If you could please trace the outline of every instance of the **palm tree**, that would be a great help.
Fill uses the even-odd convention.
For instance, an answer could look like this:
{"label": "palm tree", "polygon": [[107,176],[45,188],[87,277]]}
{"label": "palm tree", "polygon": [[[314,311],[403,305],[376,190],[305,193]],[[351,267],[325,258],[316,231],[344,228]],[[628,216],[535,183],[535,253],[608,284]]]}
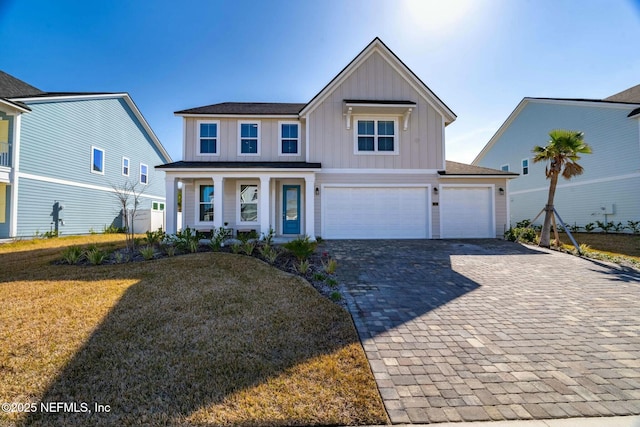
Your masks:
{"label": "palm tree", "polygon": [[584,135],[581,131],[573,131],[561,129],[556,129],[549,133],[550,139],[546,147],[536,146],[532,150],[535,155],[533,159],[534,163],[542,161],[548,162],[545,170],[546,176],[550,181],[547,205],[545,207],[545,217],[540,240],[539,246],[548,248],[550,245],[550,233],[554,199],[558,178],[561,174],[567,180],[574,176],[583,174],[583,167],[575,162],[580,159],[579,154],[589,154],[592,152],[590,146],[583,141]]}

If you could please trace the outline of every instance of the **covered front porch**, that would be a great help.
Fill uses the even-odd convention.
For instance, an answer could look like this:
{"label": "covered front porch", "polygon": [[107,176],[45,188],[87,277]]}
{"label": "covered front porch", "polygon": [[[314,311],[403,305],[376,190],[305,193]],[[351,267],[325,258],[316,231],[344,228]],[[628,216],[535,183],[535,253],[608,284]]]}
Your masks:
{"label": "covered front porch", "polygon": [[[235,238],[238,233],[255,231],[258,235],[267,234],[272,228],[277,236],[288,237],[308,235],[315,240],[315,210],[317,193],[315,183],[316,168],[306,167],[280,167],[246,168],[246,163],[244,168],[210,168],[206,170],[166,170],[166,195],[167,199],[166,216],[167,220],[166,231],[172,233],[179,229],[188,227],[206,232],[214,229],[227,228]],[[180,187],[182,192],[180,208],[182,215],[181,224],[177,223],[177,194]],[[290,166],[300,166],[299,162],[286,164]]]}

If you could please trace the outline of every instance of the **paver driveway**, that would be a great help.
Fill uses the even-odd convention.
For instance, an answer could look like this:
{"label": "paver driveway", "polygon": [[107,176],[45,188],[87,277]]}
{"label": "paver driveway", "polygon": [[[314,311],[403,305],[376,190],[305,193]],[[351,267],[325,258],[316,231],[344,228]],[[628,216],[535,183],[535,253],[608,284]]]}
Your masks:
{"label": "paver driveway", "polygon": [[349,306],[392,423],[579,417],[640,414],[640,274],[572,256],[497,240],[421,241],[328,241],[328,247],[339,263],[338,276],[347,288]]}

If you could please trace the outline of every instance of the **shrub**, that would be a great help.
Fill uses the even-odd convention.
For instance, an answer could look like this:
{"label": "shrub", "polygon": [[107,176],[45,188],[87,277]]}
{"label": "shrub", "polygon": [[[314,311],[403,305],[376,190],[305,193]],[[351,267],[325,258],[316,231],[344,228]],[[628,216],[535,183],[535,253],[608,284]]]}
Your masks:
{"label": "shrub", "polygon": [[128,256],[119,251],[114,253],[114,261],[119,264],[128,261]]}
{"label": "shrub", "polygon": [[254,240],[250,240],[245,242],[242,244],[242,251],[247,255],[251,256],[256,246],[256,241]]}
{"label": "shrub", "polygon": [[237,242],[236,242],[231,245],[231,249],[232,253],[237,254],[239,254],[242,248],[242,247],[241,243]]}
{"label": "shrub", "polygon": [[309,258],[309,257],[314,251],[317,245],[316,241],[311,243],[309,235],[306,235],[302,238],[298,238],[283,245],[289,251],[301,262]]}
{"label": "shrub", "polygon": [[640,221],[633,221],[629,220],[628,222],[627,220],[627,228],[628,228],[633,232],[631,233],[636,234],[640,233]]}
{"label": "shrub", "polygon": [[328,274],[334,274],[337,268],[337,262],[334,258],[329,258],[327,262],[323,261],[322,262],[323,267],[324,271]]}
{"label": "shrub", "polygon": [[139,249],[140,254],[144,257],[145,260],[149,260],[153,259],[155,254],[154,247],[150,245],[144,247]]}
{"label": "shrub", "polygon": [[333,288],[337,286],[338,284],[337,280],[334,278],[327,278],[326,283],[329,286]]}
{"label": "shrub", "polygon": [[591,222],[585,225],[584,228],[587,233],[591,233],[595,228],[595,224]]}
{"label": "shrub", "polygon": [[613,222],[608,222],[596,221],[596,223],[597,227],[601,229],[605,234],[608,234],[610,230],[614,228],[614,226]]}
{"label": "shrub", "polygon": [[197,252],[199,242],[202,237],[202,233],[198,232],[197,230],[193,230],[188,227],[183,230],[179,232],[177,232],[173,238],[177,247],[181,250],[187,252],[187,251],[192,253]]}
{"label": "shrub", "polygon": [[279,254],[277,250],[269,245],[265,245],[260,248],[260,252],[263,257],[271,264],[273,264],[278,256]]}
{"label": "shrub", "polygon": [[62,254],[62,258],[65,263],[70,264],[76,264],[82,259],[83,255],[83,251],[81,247],[77,246],[70,246],[65,249]]}
{"label": "shrub", "polygon": [[305,261],[300,261],[300,262],[296,268],[296,271],[303,275],[306,275],[309,270],[310,264],[308,260],[303,260]]}
{"label": "shrub", "polygon": [[227,230],[221,226],[218,230],[211,230],[211,239],[209,245],[213,252],[219,251],[222,246],[224,241],[227,236]]}
{"label": "shrub", "polygon": [[97,248],[93,248],[93,249],[88,250],[85,255],[86,259],[93,265],[98,265],[102,264],[105,260],[107,256],[107,254],[103,251]]}
{"label": "shrub", "polygon": [[107,228],[106,224],[103,228],[103,234],[111,234],[124,233],[124,229],[122,228],[117,227],[112,224],[113,225],[108,226]]}
{"label": "shrub", "polygon": [[325,276],[321,273],[314,273],[313,276],[313,280],[319,281],[323,281],[325,280]]}
{"label": "shrub", "polygon": [[619,233],[623,231],[623,230],[628,227],[624,226],[621,222],[617,222],[619,223],[613,225],[613,228],[616,233]]}
{"label": "shrub", "polygon": [[515,228],[525,228],[530,226],[531,225],[531,221],[528,219],[524,219],[524,220],[517,222]]}
{"label": "shrub", "polygon": [[573,225],[569,227],[569,228],[572,233],[576,233],[580,231],[583,227],[579,226],[576,224]]}
{"label": "shrub", "polygon": [[162,248],[166,255],[170,257],[172,257],[175,255],[176,251],[176,247],[171,244],[164,244]]}
{"label": "shrub", "polygon": [[512,241],[520,241],[530,243],[534,243],[536,240],[536,233],[534,229],[529,227],[527,228],[509,228],[505,234],[505,239]]}
{"label": "shrub", "polygon": [[146,239],[147,245],[151,246],[158,245],[165,239],[165,235],[164,231],[160,228],[156,231],[147,231],[145,241]]}
{"label": "shrub", "polygon": [[262,234],[263,237],[262,242],[266,245],[267,245],[271,246],[273,242],[273,239],[275,235],[275,231],[274,229],[270,227],[267,234],[263,233]]}
{"label": "shrub", "polygon": [[330,299],[335,302],[342,300],[342,296],[339,291],[335,291],[330,294]]}

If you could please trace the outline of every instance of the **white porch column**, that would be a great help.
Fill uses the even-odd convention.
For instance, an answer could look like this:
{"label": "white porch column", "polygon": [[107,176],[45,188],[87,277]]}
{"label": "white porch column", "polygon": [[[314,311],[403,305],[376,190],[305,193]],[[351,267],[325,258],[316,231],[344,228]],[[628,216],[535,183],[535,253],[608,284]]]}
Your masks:
{"label": "white porch column", "polygon": [[176,199],[177,191],[177,182],[176,177],[168,174],[165,175],[166,195],[165,193],[166,200],[165,213],[166,217],[165,232],[168,234],[172,234],[176,233],[177,221],[177,203]]}
{"label": "white porch column", "polygon": [[224,177],[218,175],[213,176],[214,190],[214,199],[213,203],[214,215],[213,225],[216,230],[223,226],[224,221],[223,216],[224,182]]}
{"label": "white porch column", "polygon": [[258,211],[260,228],[259,232],[267,234],[271,225],[270,222],[270,177],[262,175],[260,178],[259,207]]}
{"label": "white porch column", "polygon": [[305,234],[309,236],[313,242],[316,240],[315,229],[315,178],[314,174],[309,176],[305,176]]}

